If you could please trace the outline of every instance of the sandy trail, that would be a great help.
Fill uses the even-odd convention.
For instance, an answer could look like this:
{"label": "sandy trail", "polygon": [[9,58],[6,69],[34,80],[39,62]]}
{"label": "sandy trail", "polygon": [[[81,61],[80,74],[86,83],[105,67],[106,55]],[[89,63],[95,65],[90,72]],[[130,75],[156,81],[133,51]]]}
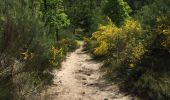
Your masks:
{"label": "sandy trail", "polygon": [[93,61],[89,55],[84,52],[83,51],[83,46],[82,46],[74,52],[68,55],[66,61],[63,62],[61,70],[55,72],[54,84],[47,89],[46,94],[44,99],[47,100],[137,100],[136,98],[120,92],[118,86],[114,84],[107,83],[103,78],[102,80],[102,72],[100,71],[99,70],[102,64],[101,62],[97,62]]}

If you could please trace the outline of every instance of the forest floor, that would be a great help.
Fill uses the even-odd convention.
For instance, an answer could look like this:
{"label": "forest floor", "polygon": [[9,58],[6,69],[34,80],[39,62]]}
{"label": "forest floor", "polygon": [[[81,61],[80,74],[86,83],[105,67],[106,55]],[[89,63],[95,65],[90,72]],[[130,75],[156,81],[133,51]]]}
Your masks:
{"label": "forest floor", "polygon": [[103,72],[99,70],[102,65],[102,62],[98,62],[93,60],[92,59],[87,53],[83,51],[83,43],[78,50],[69,54],[66,59],[62,64],[62,66],[60,70],[57,70],[53,73],[55,74],[54,81],[53,85],[48,87],[47,91],[45,92],[43,97],[46,97],[40,100],[46,99],[44,100],[137,100],[137,98],[129,95],[126,93],[121,92],[118,87],[115,83],[110,83],[105,80],[102,76],[103,76]]}

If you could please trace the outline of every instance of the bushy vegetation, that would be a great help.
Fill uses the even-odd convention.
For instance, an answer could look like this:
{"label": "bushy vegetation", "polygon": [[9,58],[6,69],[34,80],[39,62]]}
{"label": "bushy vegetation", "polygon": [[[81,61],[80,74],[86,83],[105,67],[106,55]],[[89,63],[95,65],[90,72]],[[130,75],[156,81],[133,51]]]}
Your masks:
{"label": "bushy vegetation", "polygon": [[126,18],[130,17],[129,14],[131,11],[131,10],[130,6],[127,4],[128,3],[123,0],[108,0],[108,1],[105,6],[104,9],[104,13],[111,18],[111,19],[115,24],[119,26],[123,23]]}
{"label": "bushy vegetation", "polygon": [[143,31],[141,26],[140,26],[139,22],[132,20],[126,20],[122,26],[120,28],[113,24],[110,19],[108,25],[100,26],[98,31],[94,33],[93,34],[90,41],[96,41],[95,45],[93,49],[91,49],[91,52],[96,56],[104,56],[106,55],[110,57],[116,57],[117,59],[118,55],[122,63],[125,62],[129,65],[135,65],[136,62],[141,59],[142,55],[144,54],[146,49],[145,48],[144,39],[140,39],[143,37],[144,37],[144,31]]}
{"label": "bushy vegetation", "polygon": [[105,17],[102,12],[102,5],[104,5],[105,0],[75,0],[71,1],[69,0],[65,0],[65,4],[66,12],[68,15],[70,19],[71,24],[70,26],[73,32],[76,36],[79,39],[83,39],[84,35],[86,37],[91,37],[91,33],[95,31],[97,28],[99,24],[99,23],[103,23],[106,21],[102,19],[104,18],[102,17]]}
{"label": "bushy vegetation", "polygon": [[[106,11],[111,12],[106,14],[112,19],[108,19],[107,24],[100,25],[97,31],[93,33],[91,38],[85,40],[87,43],[87,49],[92,53],[95,58],[102,58],[105,62],[103,67],[107,73],[107,77],[110,79],[122,82],[120,86],[124,89],[133,93],[138,94],[143,98],[147,99],[160,100],[165,100],[170,99],[170,79],[169,64],[170,64],[169,60],[170,56],[169,47],[169,36],[170,30],[169,32],[170,26],[169,28],[170,23],[169,5],[170,1],[161,0],[149,1],[151,2],[146,1],[139,1],[143,3],[142,4],[136,3],[136,6],[134,2],[140,2],[137,0],[132,2],[128,0],[128,4],[132,6],[133,13],[130,13],[129,17],[116,17],[117,15],[128,15],[126,10],[127,6],[126,2],[120,5],[113,6],[119,10],[111,11],[113,10],[111,5],[114,5],[114,3],[109,3],[105,5],[107,9]],[[110,2],[119,2],[122,0],[110,0]],[[122,14],[118,11],[122,11]],[[121,10],[124,9],[124,11]]]}
{"label": "bushy vegetation", "polygon": [[115,80],[121,82],[120,86],[127,91],[138,94],[145,99],[162,100],[166,100],[170,99],[170,19],[170,2],[167,0],[0,0],[0,99],[4,100],[35,99],[38,94],[44,87],[52,82],[54,68],[60,68],[61,64],[68,52],[74,51],[79,46],[76,40],[85,37],[86,47],[95,58],[102,60],[105,62],[102,68],[106,71],[109,79]]}
{"label": "bushy vegetation", "polygon": [[[69,20],[67,16],[64,11],[62,0],[53,0],[49,1],[43,0],[0,0],[0,100],[13,100],[26,99],[24,98],[31,99],[35,99],[38,94],[43,88],[45,86],[51,84],[53,77],[52,73],[54,68],[59,68],[61,63],[64,59],[67,53],[67,52],[75,50],[78,46],[76,42],[73,37],[71,38],[66,35],[64,36],[60,35],[59,39],[59,31],[63,30],[63,28],[69,26]],[[63,33],[66,34],[72,34],[70,33]]]}

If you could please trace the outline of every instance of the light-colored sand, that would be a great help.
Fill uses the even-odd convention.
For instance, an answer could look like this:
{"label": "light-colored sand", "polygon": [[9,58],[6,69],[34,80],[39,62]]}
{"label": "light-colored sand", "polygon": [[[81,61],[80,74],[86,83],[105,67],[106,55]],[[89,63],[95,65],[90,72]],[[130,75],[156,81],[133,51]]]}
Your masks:
{"label": "light-colored sand", "polygon": [[99,70],[102,64],[102,62],[97,62],[93,61],[89,55],[87,53],[83,52],[83,46],[82,46],[74,52],[68,55],[66,61],[63,62],[61,70],[55,72],[54,84],[48,88],[45,95],[40,99],[51,100],[137,100],[136,98],[120,92],[118,86],[113,83],[113,84],[108,83],[103,79],[102,78],[102,72],[100,71]]}

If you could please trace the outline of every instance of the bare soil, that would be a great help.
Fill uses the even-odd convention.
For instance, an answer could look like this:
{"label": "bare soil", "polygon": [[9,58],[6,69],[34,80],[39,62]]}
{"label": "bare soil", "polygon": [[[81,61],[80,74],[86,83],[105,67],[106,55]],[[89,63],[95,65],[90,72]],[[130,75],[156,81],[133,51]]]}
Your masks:
{"label": "bare soil", "polygon": [[139,100],[135,97],[131,96],[126,93],[121,92],[118,87],[115,83],[111,83],[107,82],[103,77],[102,79],[103,74],[100,70],[100,66],[101,67],[103,63],[101,62],[97,62],[93,60],[92,59],[88,54],[83,51],[83,46],[82,46],[74,52],[70,53],[62,64],[62,68],[59,70],[57,70],[54,72],[55,76],[53,85],[48,87],[48,88],[41,99],[41,100],[45,99],[46,100]]}

